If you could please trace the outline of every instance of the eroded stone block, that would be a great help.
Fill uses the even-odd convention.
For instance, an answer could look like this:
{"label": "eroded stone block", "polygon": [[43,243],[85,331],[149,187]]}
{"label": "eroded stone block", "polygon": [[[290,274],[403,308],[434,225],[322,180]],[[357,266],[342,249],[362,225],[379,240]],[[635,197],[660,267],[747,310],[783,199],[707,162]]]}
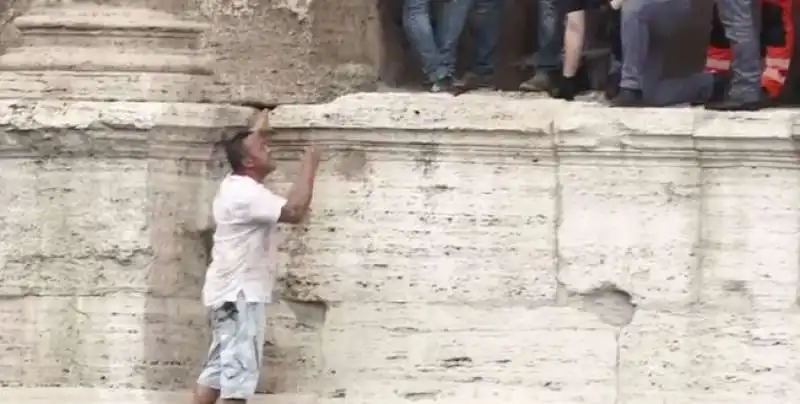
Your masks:
{"label": "eroded stone block", "polygon": [[366,403],[378,400],[389,402],[410,402],[422,400],[475,403],[488,400],[515,403],[530,402],[533,398],[542,403],[580,402],[606,404],[614,400],[616,348],[614,328],[603,323],[594,315],[569,308],[430,304],[366,304],[346,303],[331,308],[323,341],[326,397],[330,399],[345,393],[347,402]]}
{"label": "eroded stone block", "polygon": [[606,284],[616,285],[632,294],[635,303],[643,305],[686,304],[692,299],[691,287],[698,260],[696,255],[697,231],[700,221],[699,170],[695,167],[680,164],[652,166],[636,160],[625,162],[609,162],[605,164],[564,164],[559,169],[561,192],[561,224],[558,230],[560,257],[559,279],[567,290],[582,293]]}

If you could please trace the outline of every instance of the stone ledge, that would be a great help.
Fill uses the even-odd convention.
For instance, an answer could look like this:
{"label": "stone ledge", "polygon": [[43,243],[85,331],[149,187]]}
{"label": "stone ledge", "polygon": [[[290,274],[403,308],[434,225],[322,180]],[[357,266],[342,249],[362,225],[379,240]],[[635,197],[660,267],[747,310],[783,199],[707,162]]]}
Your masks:
{"label": "stone ledge", "polygon": [[[697,108],[658,108],[616,109],[593,103],[560,101],[521,94],[466,94],[456,97],[445,94],[403,93],[363,93],[344,96],[326,104],[281,106],[272,111],[271,122],[276,129],[302,130],[307,129],[413,131],[424,141],[426,131],[501,132],[524,134],[532,141],[531,136],[548,138],[552,146],[561,149],[661,149],[713,152],[717,150],[770,151],[796,154],[800,138],[800,110],[780,109],[740,113],[715,112]],[[492,137],[495,144],[502,138]],[[404,136],[399,141],[409,141]],[[380,140],[391,142],[392,138]]]}
{"label": "stone ledge", "polygon": [[[62,404],[158,404],[187,403],[191,401],[191,392],[187,391],[173,392],[163,392],[128,389],[69,388],[2,388],[0,395],[0,403],[49,404],[55,402]],[[318,402],[317,398],[312,395],[290,394],[276,394],[274,395],[258,395],[247,402],[253,404],[314,404]]]}
{"label": "stone ledge", "polygon": [[216,143],[223,139],[227,130],[248,125],[254,110],[248,107],[219,104],[143,102],[107,102],[48,100],[0,100],[0,158],[80,157],[85,156],[123,158],[179,158],[189,160],[206,161],[213,158],[212,154]]}
{"label": "stone ledge", "polygon": [[108,102],[45,100],[0,100],[0,127],[7,131],[64,130],[126,129],[147,131],[156,128],[221,128],[246,125],[253,114],[253,108],[221,104],[146,102]]}

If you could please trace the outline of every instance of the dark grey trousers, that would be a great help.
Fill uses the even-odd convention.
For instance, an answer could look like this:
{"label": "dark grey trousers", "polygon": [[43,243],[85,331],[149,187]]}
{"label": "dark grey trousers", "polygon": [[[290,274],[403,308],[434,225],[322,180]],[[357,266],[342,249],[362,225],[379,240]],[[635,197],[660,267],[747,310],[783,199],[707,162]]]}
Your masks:
{"label": "dark grey trousers", "polygon": [[756,6],[754,0],[716,0],[720,18],[727,37],[731,43],[732,51],[732,57],[731,66],[732,78],[729,97],[735,99],[749,102],[758,100],[761,95],[761,84],[762,62],[761,64],[759,37],[754,17]]}
{"label": "dark grey trousers", "polygon": [[667,41],[682,25],[678,22],[691,18],[692,8],[689,0],[626,0],[621,11],[621,24],[623,63],[621,73],[621,87],[641,91],[646,104],[654,106],[664,106],[694,102],[705,102],[710,98],[713,90],[713,77],[709,74],[700,72],[683,77],[673,78],[664,78],[663,72]]}

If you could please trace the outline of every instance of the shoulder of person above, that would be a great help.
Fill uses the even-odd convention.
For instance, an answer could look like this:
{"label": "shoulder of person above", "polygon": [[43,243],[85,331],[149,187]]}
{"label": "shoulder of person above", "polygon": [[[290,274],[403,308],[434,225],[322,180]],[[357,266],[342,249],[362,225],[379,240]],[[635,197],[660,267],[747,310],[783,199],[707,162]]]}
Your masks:
{"label": "shoulder of person above", "polygon": [[626,0],[610,0],[609,5],[610,3],[611,8],[617,10],[621,8],[623,3]]}

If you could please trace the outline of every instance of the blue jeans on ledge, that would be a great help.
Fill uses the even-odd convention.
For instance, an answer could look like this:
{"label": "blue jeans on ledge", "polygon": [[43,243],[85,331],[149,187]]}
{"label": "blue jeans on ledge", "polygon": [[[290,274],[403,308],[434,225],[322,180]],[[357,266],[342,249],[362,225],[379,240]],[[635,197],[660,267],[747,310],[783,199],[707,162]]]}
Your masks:
{"label": "blue jeans on ledge", "polygon": [[473,7],[469,19],[471,30],[473,34],[475,48],[473,52],[474,58],[471,68],[472,72],[480,76],[487,77],[492,76],[494,72],[494,57],[498,42],[500,37],[502,25],[502,15],[504,0],[473,0]]}
{"label": "blue jeans on ledge", "polygon": [[423,72],[430,82],[434,83],[453,76],[455,72],[456,56],[460,37],[472,7],[474,0],[446,0],[441,9],[441,13],[436,17],[436,25],[432,24],[431,0],[404,0],[403,11],[403,23],[406,34],[413,48],[421,60]]}
{"label": "blue jeans on ledge", "polygon": [[537,31],[538,48],[535,60],[535,65],[536,71],[548,71],[558,69],[561,64],[566,13],[565,0],[537,0],[538,4],[538,33]]}

